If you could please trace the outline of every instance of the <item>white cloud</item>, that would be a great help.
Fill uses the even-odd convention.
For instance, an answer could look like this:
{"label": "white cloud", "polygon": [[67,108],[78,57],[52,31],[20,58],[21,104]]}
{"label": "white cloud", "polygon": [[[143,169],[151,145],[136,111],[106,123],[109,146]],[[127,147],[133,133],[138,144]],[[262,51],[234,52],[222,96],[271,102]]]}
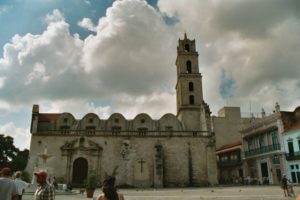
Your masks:
{"label": "white cloud", "polygon": [[0,16],[6,13],[7,13],[10,8],[9,6],[4,5],[0,5]]}
{"label": "white cloud", "polygon": [[25,80],[25,85],[31,84],[31,82],[35,79],[40,79],[45,82],[48,80],[49,80],[49,76],[46,75],[46,69],[44,65],[40,63],[36,63],[34,67],[32,72],[27,76],[27,80]]}
{"label": "white cloud", "polygon": [[[297,37],[300,33],[299,14],[299,2],[293,1],[272,1],[268,0],[264,1],[242,1],[238,0],[232,1],[201,1],[193,0],[188,2],[179,0],[158,0],[158,6],[160,11],[170,17],[174,17],[178,20],[177,27],[182,30],[187,30],[188,34],[196,38],[199,55],[200,70],[203,74],[204,96],[214,113],[227,103],[234,106],[242,106],[244,110],[249,111],[248,107],[250,100],[252,105],[252,111],[259,112],[261,107],[265,107],[267,111],[272,111],[276,100],[280,103],[283,110],[291,109],[291,105],[297,105],[292,102],[299,102],[300,96],[298,95],[300,91],[298,78],[300,74],[299,66],[300,60],[300,43]],[[231,95],[225,99],[220,94],[222,71],[225,73],[225,77],[232,79]]]}
{"label": "white cloud", "polygon": [[6,78],[4,77],[0,77],[0,88],[2,88],[4,84],[4,82]]}
{"label": "white cloud", "polygon": [[47,14],[45,18],[45,21],[48,23],[52,23],[53,21],[53,23],[57,22],[64,21],[64,17],[62,13],[57,9],[55,9],[51,14]]}
{"label": "white cloud", "polygon": [[97,28],[97,34],[89,36],[85,41],[83,52],[82,64],[88,74],[92,74],[97,75],[99,85],[105,85],[116,92],[123,92],[131,94],[145,94],[159,89],[160,85],[169,83],[176,76],[170,76],[172,71],[175,73],[174,63],[177,37],[172,33],[172,29],[166,26],[161,15],[144,1],[134,0],[128,1],[116,1],[111,8],[108,9],[105,17],[100,18]]}
{"label": "white cloud", "polygon": [[88,5],[91,5],[91,2],[88,0],[83,1]]}
{"label": "white cloud", "polygon": [[28,104],[43,100],[61,100],[78,98],[83,99],[108,97],[117,93],[126,93],[132,95],[145,95],[155,91],[159,92],[162,87],[174,87],[176,70],[174,65],[177,37],[172,33],[172,29],[165,24],[161,15],[144,1],[137,0],[116,1],[107,11],[107,15],[99,19],[96,35],[91,35],[83,41],[76,35],[70,35],[69,26],[65,21],[60,11],[54,10],[51,15],[47,15],[48,27],[42,34],[38,35],[27,34],[23,36],[17,35],[13,37],[12,41],[4,46],[4,56],[0,63],[0,75],[6,79],[1,89],[2,99],[11,103]]}
{"label": "white cloud", "polygon": [[59,113],[68,112],[72,114],[76,119],[80,119],[84,117],[87,113],[95,113],[101,118],[108,118],[112,112],[110,106],[96,106],[95,103],[87,100],[69,99],[70,100],[66,100],[50,101],[44,102],[40,105],[41,109],[40,112],[51,113]]}
{"label": "white cloud", "polygon": [[176,113],[175,106],[175,94],[166,93],[165,91],[160,93],[154,93],[147,95],[141,95],[136,97],[126,94],[117,94],[112,96],[109,100],[110,104],[106,105],[100,102],[94,102],[87,100],[77,100],[77,99],[46,102],[40,105],[40,112],[51,113],[57,113],[68,112],[72,114],[76,119],[80,119],[84,117],[87,113],[95,113],[102,119],[108,119],[112,113],[120,113],[128,119],[132,119],[138,114],[142,112],[147,113],[154,119],[158,119],[167,113]]}
{"label": "white cloud", "polygon": [[29,148],[30,140],[30,132],[29,128],[25,129],[26,128],[17,128],[13,122],[8,123],[3,125],[0,125],[0,134],[4,134],[6,136],[10,136],[14,138],[14,145],[20,149],[23,150],[26,148]]}
{"label": "white cloud", "polygon": [[79,26],[90,31],[95,32],[96,32],[96,28],[94,24],[93,23],[90,18],[83,18],[82,20],[78,22],[78,26]]}
{"label": "white cloud", "polygon": [[158,119],[167,113],[171,113],[175,114],[176,112],[176,105],[175,103],[176,99],[175,94],[165,93],[167,92],[163,92],[159,93],[154,93],[147,95],[142,95],[137,97],[133,97],[129,95],[124,94],[122,95],[117,95],[112,103],[112,108],[114,112],[118,112],[122,114],[127,118],[130,119],[134,118],[137,114],[141,113],[146,113],[150,115],[153,119]]}
{"label": "white cloud", "polygon": [[[50,23],[45,31],[40,35],[27,34],[23,36],[17,35],[13,37],[12,42],[4,45],[4,56],[0,65],[0,75],[6,78],[1,89],[1,99],[17,104],[27,104],[37,100],[50,98],[54,99],[59,98],[65,98],[70,88],[79,90],[83,87],[87,87],[84,82],[85,78],[84,74],[80,65],[80,57],[82,53],[82,48],[83,42],[79,39],[78,35],[70,35],[69,30],[69,26],[62,18],[61,21],[57,21]],[[54,18],[58,20],[61,15],[55,10],[53,13]],[[75,84],[71,84],[74,80],[78,80],[80,84],[75,88]]]}

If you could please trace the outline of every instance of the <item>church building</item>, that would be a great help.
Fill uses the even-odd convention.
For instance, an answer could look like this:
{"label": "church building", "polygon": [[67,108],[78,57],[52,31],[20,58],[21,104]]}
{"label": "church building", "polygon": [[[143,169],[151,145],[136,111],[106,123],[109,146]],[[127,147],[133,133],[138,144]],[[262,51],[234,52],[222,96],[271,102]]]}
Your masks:
{"label": "church building", "polygon": [[71,183],[76,186],[83,185],[88,174],[91,170],[95,172],[100,184],[107,175],[115,174],[116,178],[116,184],[120,186],[137,187],[167,187],[200,186],[217,184],[217,171],[215,149],[215,137],[211,129],[211,121],[209,106],[203,101],[202,82],[202,77],[199,71],[198,62],[198,54],[196,50],[195,41],[188,39],[185,33],[183,40],[178,40],[176,65],[177,69],[176,97],[177,103],[177,116],[167,113],[159,119],[152,119],[147,113],[140,113],[132,119],[126,119],[121,113],[114,113],[106,120],[93,113],[88,113],[81,119],[75,119],[71,113],[39,113],[39,105],[33,105],[31,125],[31,135],[30,156],[26,170],[32,173],[40,169],[48,170],[49,175],[64,179],[66,183]]}

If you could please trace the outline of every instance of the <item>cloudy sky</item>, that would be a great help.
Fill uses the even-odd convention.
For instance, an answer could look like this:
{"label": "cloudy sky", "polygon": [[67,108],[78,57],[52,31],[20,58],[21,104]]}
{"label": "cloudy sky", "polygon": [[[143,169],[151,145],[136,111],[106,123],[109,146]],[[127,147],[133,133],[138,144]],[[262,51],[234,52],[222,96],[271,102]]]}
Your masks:
{"label": "cloudy sky", "polygon": [[273,111],[275,102],[279,102],[282,110],[293,111],[300,103],[300,1],[296,0],[225,0],[124,0],[120,1],[106,0],[0,0],[0,134],[14,136],[17,147],[29,149],[31,112],[32,104],[40,104],[40,112],[70,112],[79,119],[89,112],[97,113],[101,119],[105,119],[115,112],[120,112],[129,119],[142,112],[148,113],[154,119],[160,118],[163,113],[176,113],[175,97],[176,69],[175,65],[177,41],[186,32],[191,39],[195,39],[199,56],[199,69],[203,77],[204,99],[209,105],[214,116],[222,106],[240,106],[243,113],[259,113],[262,107],[269,113]]}

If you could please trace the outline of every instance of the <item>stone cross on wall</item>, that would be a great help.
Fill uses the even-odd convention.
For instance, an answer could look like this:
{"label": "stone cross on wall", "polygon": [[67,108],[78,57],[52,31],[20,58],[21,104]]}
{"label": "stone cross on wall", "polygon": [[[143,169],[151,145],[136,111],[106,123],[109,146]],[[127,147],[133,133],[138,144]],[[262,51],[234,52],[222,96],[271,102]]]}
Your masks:
{"label": "stone cross on wall", "polygon": [[143,173],[143,165],[145,162],[142,158],[137,162],[140,163],[141,167],[140,170],[141,168],[141,173]]}
{"label": "stone cross on wall", "polygon": [[45,168],[47,164],[47,160],[51,157],[53,156],[49,154],[48,155],[47,147],[45,147],[44,152],[42,154],[38,154],[39,157],[42,158],[44,166]]}

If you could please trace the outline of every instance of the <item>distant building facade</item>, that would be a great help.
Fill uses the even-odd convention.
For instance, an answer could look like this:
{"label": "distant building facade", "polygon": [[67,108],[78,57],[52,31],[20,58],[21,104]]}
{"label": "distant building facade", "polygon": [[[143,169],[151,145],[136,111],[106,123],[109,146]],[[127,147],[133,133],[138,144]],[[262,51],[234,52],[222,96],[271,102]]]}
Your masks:
{"label": "distant building facade", "polygon": [[283,135],[283,144],[285,152],[286,158],[285,162],[286,164],[286,175],[290,182],[299,184],[300,182],[300,107],[299,107],[290,115],[289,124],[289,128],[286,129]]}
{"label": "distant building facade", "polygon": [[250,177],[255,180],[259,183],[264,184],[277,184],[281,182],[282,175],[286,173],[286,160],[284,144],[284,135],[285,131],[291,127],[291,124],[299,118],[298,114],[298,108],[293,112],[281,111],[278,103],[276,103],[275,110],[273,114],[266,116],[262,111],[262,118],[255,118],[249,123],[245,124],[241,126],[240,131],[242,135],[243,140],[244,158],[244,163],[243,163],[245,175]]}
{"label": "distant building facade", "polygon": [[227,106],[222,108],[218,111],[218,116],[212,116],[212,128],[216,138],[216,149],[218,149],[225,145],[228,145],[237,141],[241,141],[242,137],[239,131],[239,129],[241,125],[250,121],[250,118],[242,117],[240,107]]}
{"label": "distant building facade", "polygon": [[241,140],[225,145],[216,150],[217,159],[218,173],[219,183],[222,184],[238,184],[243,183],[243,176],[242,156],[241,158],[242,150],[242,144]]}
{"label": "distant building facade", "polygon": [[234,184],[243,182],[244,174],[242,164],[242,137],[239,129],[242,124],[250,122],[250,118],[242,117],[240,107],[227,106],[222,108],[218,112],[218,116],[212,116],[212,128],[216,138],[216,149],[218,172],[218,178],[220,184]]}
{"label": "distant building facade", "polygon": [[[211,128],[210,109],[203,99],[202,86],[202,78],[198,66],[198,54],[195,47],[195,40],[190,40],[186,36],[178,41],[176,65],[177,69],[176,99],[177,103],[177,115],[165,114],[159,119],[153,119],[147,114],[143,113],[139,114],[133,119],[125,119],[122,114],[114,113],[107,119],[102,119],[94,113],[89,113],[81,119],[75,119],[71,113],[39,113],[39,105],[34,105],[32,110],[31,133],[30,158],[28,163],[27,170],[32,173],[41,168],[47,169],[52,176],[64,178],[68,182],[74,185],[82,185],[87,176],[89,170],[94,170],[99,178],[99,183],[108,175],[115,173],[118,185],[140,187],[166,187],[208,185],[217,183],[217,170],[215,150],[215,138]],[[50,158],[45,161],[42,156],[46,148]]]}

